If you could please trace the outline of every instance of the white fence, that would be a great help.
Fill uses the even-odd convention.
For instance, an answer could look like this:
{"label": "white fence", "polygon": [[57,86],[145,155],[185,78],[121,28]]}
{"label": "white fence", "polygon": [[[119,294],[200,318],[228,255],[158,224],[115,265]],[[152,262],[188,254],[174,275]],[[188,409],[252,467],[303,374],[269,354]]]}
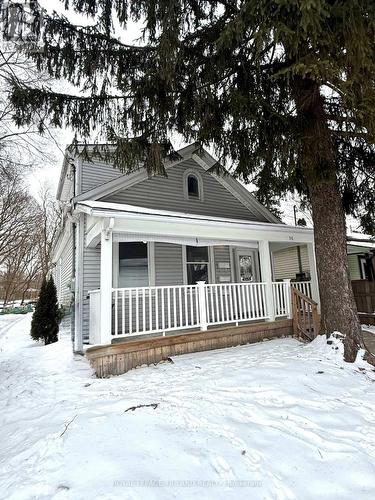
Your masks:
{"label": "white fence", "polygon": [[[208,326],[267,319],[271,316],[267,310],[266,290],[266,283],[206,284],[200,281],[197,285],[169,286],[113,289],[112,294],[112,332],[115,337],[125,337],[165,332],[174,330],[193,329],[200,328],[205,331]],[[291,282],[286,280],[272,283],[272,288],[275,317],[291,317],[290,287],[293,286],[311,298],[311,282]],[[90,292],[90,343],[98,343],[100,331],[100,290]]]}

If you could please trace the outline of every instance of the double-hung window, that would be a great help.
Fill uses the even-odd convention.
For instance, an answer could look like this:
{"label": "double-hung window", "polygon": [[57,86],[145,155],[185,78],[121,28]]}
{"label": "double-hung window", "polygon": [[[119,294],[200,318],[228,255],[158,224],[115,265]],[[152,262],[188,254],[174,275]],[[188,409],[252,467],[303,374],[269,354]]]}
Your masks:
{"label": "double-hung window", "polygon": [[121,242],[119,245],[119,287],[121,288],[149,286],[148,267],[148,262],[147,243],[137,242]]}
{"label": "double-hung window", "polygon": [[186,249],[187,278],[188,285],[195,285],[199,281],[204,281],[207,283],[209,279],[209,260],[208,247],[201,247],[187,246]]}

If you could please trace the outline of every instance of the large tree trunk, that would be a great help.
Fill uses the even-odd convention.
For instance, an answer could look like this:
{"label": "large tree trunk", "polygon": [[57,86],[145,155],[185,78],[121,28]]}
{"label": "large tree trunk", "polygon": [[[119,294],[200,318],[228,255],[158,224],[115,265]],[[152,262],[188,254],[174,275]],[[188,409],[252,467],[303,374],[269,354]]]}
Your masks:
{"label": "large tree trunk", "polygon": [[355,301],[350,279],[348,267],[346,239],[346,228],[340,193],[336,182],[319,182],[310,188],[310,196],[313,214],[315,248],[321,305],[321,320],[322,332],[329,333],[336,331],[345,334],[345,351],[344,356],[346,361],[351,362],[355,360],[357,352],[361,344],[361,330]]}
{"label": "large tree trunk", "polygon": [[328,334],[338,330],[345,335],[345,351],[344,356],[346,361],[353,362],[361,344],[361,330],[349,274],[347,256],[345,216],[337,180],[334,145],[325,112],[324,105],[319,86],[315,81],[305,78],[295,76],[292,85],[299,121],[301,137],[301,152],[300,159],[312,206],[315,242],[315,248],[321,305],[321,313],[322,331]]}

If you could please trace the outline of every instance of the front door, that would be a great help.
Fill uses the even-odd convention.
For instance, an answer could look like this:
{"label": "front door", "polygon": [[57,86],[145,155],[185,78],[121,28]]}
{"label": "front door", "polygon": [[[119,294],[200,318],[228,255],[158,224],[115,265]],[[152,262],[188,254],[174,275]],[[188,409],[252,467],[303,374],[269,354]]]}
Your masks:
{"label": "front door", "polygon": [[249,282],[255,282],[259,281],[259,275],[258,254],[256,250],[240,249],[236,249],[237,278],[238,282],[246,283]]}

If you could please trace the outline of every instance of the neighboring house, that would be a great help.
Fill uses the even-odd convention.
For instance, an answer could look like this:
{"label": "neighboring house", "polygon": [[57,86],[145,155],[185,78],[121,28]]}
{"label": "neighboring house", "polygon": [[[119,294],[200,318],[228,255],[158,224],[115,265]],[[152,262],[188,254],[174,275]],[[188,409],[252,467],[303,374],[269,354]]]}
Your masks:
{"label": "neighboring house", "polygon": [[[72,158],[67,150],[56,198],[66,206],[62,230],[54,249],[53,262],[59,302],[68,308],[71,303],[74,314],[73,328],[75,351],[81,351],[84,343],[109,344],[113,339],[145,334],[161,334],[176,330],[206,329],[212,326],[252,321],[268,321],[290,315],[289,283],[281,280],[295,277],[293,270],[301,261],[311,280],[302,290],[318,301],[318,290],[315,271],[312,229],[284,225],[263,206],[237,181],[229,175],[218,176],[210,168],[217,162],[204,150],[202,154],[194,144],[179,150],[180,160],[165,162],[167,177],[159,176],[148,177],[144,168],[127,175],[101,161],[87,162],[79,154]],[[281,256],[286,249],[291,252],[291,263],[285,264]]]}
{"label": "neighboring house", "polygon": [[[369,236],[361,234],[351,234],[347,236],[347,248],[349,272],[352,280],[358,280],[365,279],[374,280],[375,274],[375,240]],[[298,279],[310,279],[310,268],[308,256],[308,250],[306,245],[302,245],[290,247],[281,244],[276,247],[275,245],[272,253],[273,265],[275,278],[276,280],[288,278],[293,280]]]}

